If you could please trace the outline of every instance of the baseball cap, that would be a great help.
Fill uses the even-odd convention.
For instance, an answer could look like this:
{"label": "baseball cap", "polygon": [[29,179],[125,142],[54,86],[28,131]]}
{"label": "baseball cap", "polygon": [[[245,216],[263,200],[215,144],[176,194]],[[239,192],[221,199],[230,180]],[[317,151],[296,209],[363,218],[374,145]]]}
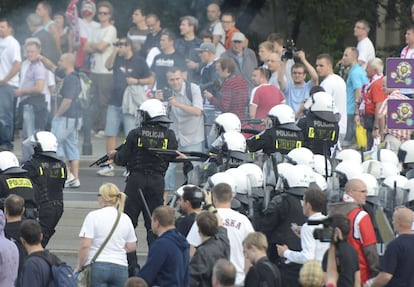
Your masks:
{"label": "baseball cap", "polygon": [[203,43],[199,46],[201,47],[199,48],[194,49],[199,52],[201,52],[205,51],[210,52],[214,54],[216,53],[216,48],[214,44],[212,43],[210,43],[206,42],[208,43]]}
{"label": "baseball cap", "polygon": [[232,41],[237,41],[244,42],[245,40],[246,39],[244,34],[240,32],[235,32],[232,38]]}

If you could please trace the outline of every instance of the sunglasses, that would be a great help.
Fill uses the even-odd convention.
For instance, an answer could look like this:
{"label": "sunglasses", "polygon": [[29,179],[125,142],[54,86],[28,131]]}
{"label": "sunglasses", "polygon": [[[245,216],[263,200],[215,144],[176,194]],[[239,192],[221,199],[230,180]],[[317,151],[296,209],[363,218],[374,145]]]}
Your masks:
{"label": "sunglasses", "polygon": [[120,42],[112,44],[117,47],[122,46],[126,46],[129,44],[126,42]]}

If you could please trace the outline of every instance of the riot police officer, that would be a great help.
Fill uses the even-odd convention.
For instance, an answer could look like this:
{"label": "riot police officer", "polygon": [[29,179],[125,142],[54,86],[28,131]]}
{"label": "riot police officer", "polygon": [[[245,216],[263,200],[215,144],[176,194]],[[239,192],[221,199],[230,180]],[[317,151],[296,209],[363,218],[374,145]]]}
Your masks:
{"label": "riot police officer", "polygon": [[[174,132],[167,127],[171,121],[166,114],[166,109],[160,100],[151,99],[144,102],[138,110],[138,113],[140,125],[129,133],[124,144],[118,151],[114,150],[109,152],[109,159],[113,159],[115,164],[122,166],[126,166],[130,173],[126,181],[125,191],[127,198],[125,205],[125,212],[131,219],[134,226],[136,228],[139,214],[143,211],[144,220],[147,233],[147,240],[149,245],[155,238],[151,230],[151,221],[150,214],[144,210],[147,203],[150,213],[157,207],[163,205],[164,180],[164,176],[169,164],[169,159],[149,150],[149,148],[168,149],[177,149],[178,144]],[[136,253],[128,253],[129,275],[135,275],[138,267]],[[145,203],[141,198],[142,193]]]}
{"label": "riot police officer", "polygon": [[247,141],[248,150],[252,152],[263,149],[264,153],[269,155],[275,152],[279,152],[282,154],[286,154],[292,149],[301,147],[303,144],[303,136],[299,127],[295,123],[295,114],[291,107],[285,104],[279,104],[271,109],[268,114],[271,122],[271,126],[257,135],[250,137]]}
{"label": "riot police officer", "polygon": [[304,107],[306,110],[306,116],[299,120],[298,125],[302,130],[304,138],[304,146],[310,149],[314,154],[318,154],[330,156],[331,152],[330,150],[338,141],[339,128],[338,121],[334,112],[333,99],[331,95],[325,92],[317,92],[310,95],[310,98],[304,103]]}
{"label": "riot police officer", "polygon": [[27,219],[38,219],[38,207],[35,196],[35,187],[32,182],[28,176],[27,171],[21,168],[20,167],[17,157],[11,152],[7,151],[2,151],[4,152],[0,152],[0,208],[3,209],[4,200],[11,194],[15,194],[20,196],[24,199],[25,203],[25,208],[24,217]]}
{"label": "riot police officer", "polygon": [[[292,224],[296,226],[301,226],[307,220],[303,213],[301,199],[302,201],[305,189],[309,187],[309,176],[304,169],[299,166],[291,166],[279,174],[283,179],[284,191],[274,196],[269,203],[268,207],[257,221],[258,225],[256,229],[266,234],[270,246],[281,245],[285,244],[293,250],[297,251],[301,251],[301,244],[300,239],[292,230]],[[269,259],[278,264],[282,275],[283,286],[298,286],[298,276],[301,265],[291,263],[285,264],[277,254],[275,246],[269,249]]]}
{"label": "riot police officer", "polygon": [[39,207],[39,222],[42,228],[43,237],[42,244],[45,247],[55,232],[55,228],[59,221],[63,213],[63,190],[67,176],[66,163],[58,158],[56,153],[57,149],[57,139],[51,132],[45,131],[40,131],[33,134],[28,140],[33,147],[34,153],[30,161],[24,163],[23,168],[28,171],[28,175],[37,188],[36,197]]}

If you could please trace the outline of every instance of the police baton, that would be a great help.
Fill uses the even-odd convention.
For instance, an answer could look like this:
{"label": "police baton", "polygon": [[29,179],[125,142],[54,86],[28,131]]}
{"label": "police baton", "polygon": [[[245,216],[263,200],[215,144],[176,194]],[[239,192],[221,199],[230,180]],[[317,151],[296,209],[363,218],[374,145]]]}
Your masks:
{"label": "police baton", "polygon": [[145,209],[145,213],[146,212],[148,217],[151,219],[151,212],[148,205],[146,200],[142,192],[142,190],[140,187],[138,190],[138,193],[143,203]]}

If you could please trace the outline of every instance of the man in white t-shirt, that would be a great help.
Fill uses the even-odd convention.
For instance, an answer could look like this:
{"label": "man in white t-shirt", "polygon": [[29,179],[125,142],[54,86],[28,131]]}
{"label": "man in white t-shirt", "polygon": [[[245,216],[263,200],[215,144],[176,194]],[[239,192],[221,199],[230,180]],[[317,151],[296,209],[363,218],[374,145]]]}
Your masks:
{"label": "man in white t-shirt", "polygon": [[225,39],[225,32],[223,28],[222,24],[220,20],[221,13],[220,6],[216,3],[212,3],[208,5],[207,10],[207,17],[209,21],[208,26],[208,31],[212,32],[213,38],[213,43],[217,46],[221,41],[221,44],[223,44]]}
{"label": "man in white t-shirt", "polygon": [[[246,216],[238,212],[231,209],[231,203],[233,195],[230,185],[225,183],[221,183],[214,186],[212,192],[213,202],[221,219],[222,219],[223,225],[226,229],[230,244],[230,260],[235,266],[237,271],[236,278],[236,286],[243,286],[245,275],[244,271],[245,269],[245,264],[249,264],[244,258],[242,242],[249,233],[254,231],[252,224]],[[196,223],[194,224],[187,237],[187,241],[193,246],[197,246],[202,244]]]}
{"label": "man in white t-shirt", "polygon": [[[401,58],[406,59],[414,59],[414,23],[407,28],[405,35],[406,44],[407,44],[402,50],[400,56]],[[411,98],[414,94],[414,89],[400,89],[400,92],[405,95]]]}
{"label": "man in white t-shirt", "polygon": [[365,69],[369,61],[375,59],[375,50],[374,46],[372,42],[368,37],[369,31],[370,33],[370,28],[369,23],[365,20],[359,20],[355,23],[354,30],[354,35],[358,41],[357,47],[358,53],[358,62],[361,67]]}
{"label": "man in white t-shirt", "polygon": [[0,149],[10,150],[13,149],[14,114],[14,108],[13,104],[14,100],[14,91],[19,85],[19,71],[21,64],[21,50],[20,45],[16,39],[12,35],[12,27],[7,19],[2,19],[0,22],[0,100],[0,122],[2,123],[0,126]]}
{"label": "man in white t-shirt", "polygon": [[320,84],[328,94],[332,95],[334,102],[334,112],[339,113],[340,117],[339,124],[339,141],[341,144],[346,134],[347,124],[347,116],[346,93],[346,84],[344,80],[333,72],[333,58],[328,54],[321,54],[317,56],[316,65],[316,70],[320,78],[323,78],[323,80]]}
{"label": "man in white t-shirt", "polygon": [[117,37],[117,32],[115,28],[111,23],[112,12],[113,10],[112,6],[108,1],[103,1],[98,4],[98,18],[100,22],[100,27],[92,32],[91,38],[88,41],[85,46],[85,51],[91,54],[91,72],[90,77],[92,81],[92,88],[95,93],[95,98],[98,102],[96,105],[98,109],[93,127],[99,134],[103,136],[103,131],[105,127],[108,102],[110,98],[112,90],[112,71],[106,69],[105,65],[106,61],[112,53],[113,49],[112,45],[115,41]]}

